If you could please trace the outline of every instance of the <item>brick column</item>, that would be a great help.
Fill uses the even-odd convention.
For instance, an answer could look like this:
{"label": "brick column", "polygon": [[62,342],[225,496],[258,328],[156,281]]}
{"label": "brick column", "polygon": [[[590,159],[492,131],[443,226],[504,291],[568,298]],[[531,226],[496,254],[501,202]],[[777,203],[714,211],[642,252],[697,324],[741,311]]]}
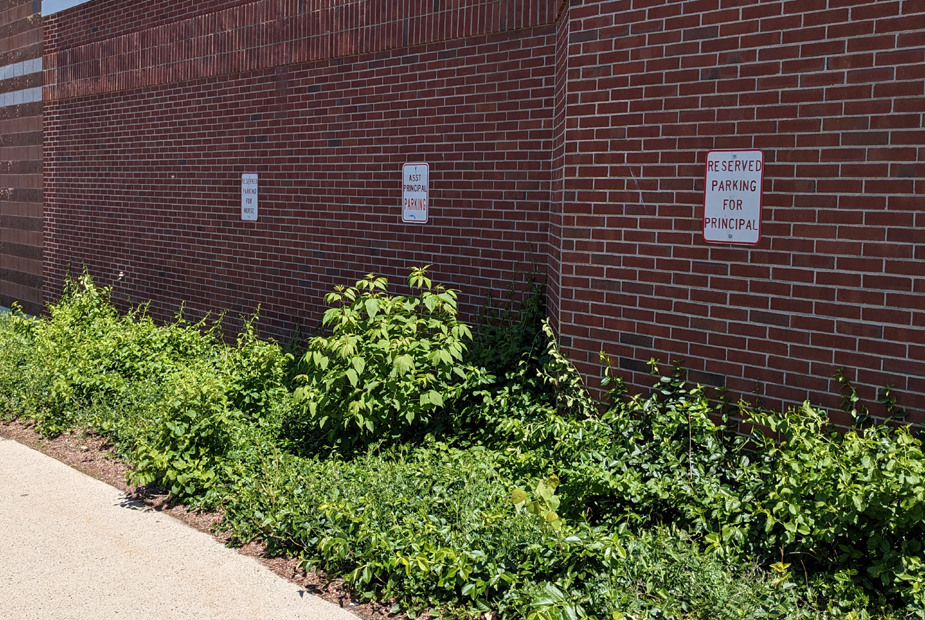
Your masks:
{"label": "brick column", "polygon": [[32,0],[0,0],[0,305],[8,306],[15,301],[20,303],[27,312],[38,313],[42,311],[42,243],[43,217],[42,184],[42,32],[41,2]]}

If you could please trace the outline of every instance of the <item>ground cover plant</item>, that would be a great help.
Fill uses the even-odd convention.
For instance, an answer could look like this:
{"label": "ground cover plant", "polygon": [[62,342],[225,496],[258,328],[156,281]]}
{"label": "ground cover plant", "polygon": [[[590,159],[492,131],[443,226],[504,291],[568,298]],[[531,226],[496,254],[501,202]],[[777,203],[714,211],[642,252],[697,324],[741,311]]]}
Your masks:
{"label": "ground cover plant", "polygon": [[[911,426],[875,423],[841,371],[846,403],[860,423],[845,434],[831,431],[825,412],[807,403],[782,413],[742,403],[735,409],[686,381],[683,365],[652,362],[653,390],[632,396],[602,353],[608,401],[594,402],[543,320],[542,285],[529,280],[520,299],[489,303],[471,328],[456,315],[456,292],[433,285],[425,268],[411,272],[404,295],[391,292],[385,279],[372,276],[330,294],[322,329],[294,352],[257,337],[258,317],[248,319],[234,344],[223,340],[220,319],[156,325],[142,306],[121,314],[88,275],[69,281],[61,300],[35,321],[16,311],[0,317],[0,414],[30,420],[47,436],[77,425],[107,435],[132,467],[135,483],[157,483],[187,505],[223,509],[223,526],[238,543],[262,538],[272,550],[344,578],[360,598],[393,601],[395,611],[462,617],[547,619],[696,618],[925,618],[925,484],[925,454]],[[737,434],[730,413],[755,425],[748,437]],[[896,397],[886,390],[881,400],[896,412]]]}

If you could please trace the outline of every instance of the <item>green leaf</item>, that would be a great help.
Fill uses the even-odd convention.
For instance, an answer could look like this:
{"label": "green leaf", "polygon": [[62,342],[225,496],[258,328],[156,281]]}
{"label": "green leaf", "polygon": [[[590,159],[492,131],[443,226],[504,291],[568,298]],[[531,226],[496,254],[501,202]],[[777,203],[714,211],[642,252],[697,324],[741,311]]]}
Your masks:
{"label": "green leaf", "polygon": [[511,500],[514,505],[519,509],[523,507],[526,502],[528,497],[527,493],[523,490],[519,488],[515,488],[511,494]]}
{"label": "green leaf", "polygon": [[365,303],[365,307],[368,315],[370,319],[374,318],[379,311],[380,305],[377,299],[371,297],[366,299]]}
{"label": "green leaf", "polygon": [[863,512],[865,507],[864,503],[863,498],[857,495],[853,495],[851,498],[855,508],[859,512]]}
{"label": "green leaf", "polygon": [[414,366],[413,361],[410,355],[405,354],[405,355],[396,356],[393,363],[395,370],[400,374],[406,374],[412,371]]}

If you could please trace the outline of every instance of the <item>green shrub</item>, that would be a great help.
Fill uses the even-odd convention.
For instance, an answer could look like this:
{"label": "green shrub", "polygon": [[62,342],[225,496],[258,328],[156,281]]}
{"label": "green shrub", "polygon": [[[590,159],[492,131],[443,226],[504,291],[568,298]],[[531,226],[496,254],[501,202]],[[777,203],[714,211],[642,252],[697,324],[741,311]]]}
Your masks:
{"label": "green shrub", "polygon": [[21,326],[19,332],[27,335],[31,351],[18,362],[27,365],[31,394],[20,399],[23,404],[18,413],[36,420],[39,429],[46,435],[54,435],[84,420],[89,408],[94,401],[123,400],[122,393],[135,391],[136,384],[158,382],[175,370],[193,360],[208,358],[218,345],[218,323],[206,329],[204,321],[192,326],[179,317],[176,323],[158,328],[146,313],[146,306],[141,306],[122,316],[112,305],[110,288],[96,286],[89,274],[85,273],[76,279],[67,278],[61,300],[49,306],[49,315],[33,320],[15,316],[8,319]]}
{"label": "green shrub", "polygon": [[49,316],[40,320],[34,331],[35,362],[40,368],[39,373],[48,378],[39,396],[35,411],[28,412],[34,415],[43,434],[54,435],[70,427],[92,395],[108,392],[118,392],[124,385],[124,379],[117,373],[111,372],[111,360],[120,353],[125,333],[119,328],[120,316],[111,303],[109,289],[95,287],[92,280],[86,273],[76,280],[68,278],[60,302],[49,307]]}
{"label": "green shrub", "polygon": [[235,427],[240,424],[229,406],[227,385],[222,378],[206,370],[194,368],[186,368],[175,371],[167,382],[163,401],[151,410],[150,432],[139,440],[130,453],[133,466],[128,479],[135,484],[157,483],[180,501],[193,501],[204,496],[218,480],[225,455],[230,451]]}
{"label": "green shrub", "polygon": [[9,313],[0,313],[0,417],[6,418],[24,416],[35,417],[38,407],[37,395],[41,394],[48,379],[35,355],[35,322],[24,315],[15,304]]}
{"label": "green shrub", "polygon": [[[585,467],[587,482],[595,496],[596,507],[604,518],[646,527],[657,524],[669,524],[718,537],[725,543],[716,550],[723,551],[726,543],[741,543],[744,535],[741,529],[753,520],[746,505],[754,499],[749,488],[756,476],[746,451],[746,440],[728,428],[720,407],[711,402],[702,386],[686,384],[684,369],[676,362],[671,375],[658,377],[657,363],[652,359],[651,364],[657,380],[649,397],[624,398],[625,387],[618,381],[610,394],[615,403],[601,417],[609,444],[590,459],[599,475]],[[608,365],[605,385],[609,385],[613,371]]]}
{"label": "green shrub", "polygon": [[[920,443],[906,427],[872,426],[841,434],[830,431],[825,413],[805,405],[782,414],[741,409],[746,422],[757,425],[751,437],[738,436],[723,416],[724,403],[712,402],[701,387],[686,384],[682,367],[676,363],[670,375],[659,377],[650,395],[626,398],[624,385],[616,380],[612,393],[614,405],[598,417],[570,412],[562,395],[557,408],[528,389],[508,387],[491,395],[486,407],[491,423],[485,442],[510,454],[509,471],[522,478],[529,472],[558,473],[561,506],[554,508],[570,522],[584,517],[606,531],[627,527],[640,534],[661,526],[681,527],[702,543],[706,552],[736,565],[758,562],[783,569],[797,565],[804,574],[803,584],[821,612],[841,614],[868,608],[881,610],[897,604],[921,610],[924,579],[921,566],[925,500],[922,470],[925,465]],[[762,426],[781,433],[781,441],[765,437],[757,430]],[[557,371],[541,369],[540,374],[568,372],[560,359]],[[575,384],[560,380],[571,394]]]}
{"label": "green shrub", "polygon": [[258,339],[254,323],[256,316],[246,321],[235,346],[226,346],[220,336],[221,322],[189,324],[179,313],[175,322],[157,327],[142,306],[122,315],[113,307],[109,288],[98,287],[86,272],[76,280],[68,278],[61,300],[49,306],[49,316],[32,320],[17,312],[0,318],[3,370],[0,374],[0,395],[8,413],[34,419],[42,433],[50,436],[80,424],[112,437],[121,453],[133,461],[132,479],[139,484],[158,482],[180,499],[194,501],[211,492],[225,468],[237,434],[275,438],[279,433],[280,421],[293,401],[285,383],[292,357],[275,344]]}
{"label": "green shrub", "polygon": [[395,436],[412,427],[425,427],[448,402],[460,396],[467,381],[478,375],[478,370],[463,365],[463,358],[471,333],[469,327],[457,319],[456,292],[439,286],[434,288],[424,268],[412,269],[408,282],[414,296],[394,296],[387,294],[387,279],[370,275],[352,287],[338,287],[324,298],[331,307],[324,314],[323,325],[331,329],[331,335],[312,337],[302,361],[305,373],[296,378],[301,384],[295,394],[306,403],[307,415],[290,423],[308,437],[316,430],[324,432],[328,443],[364,441]]}
{"label": "green shrub", "polygon": [[852,570],[856,581],[881,605],[893,594],[925,608],[925,549],[925,458],[920,441],[912,436],[908,427],[877,425],[836,433],[830,427],[826,413],[807,404],[782,414],[749,412],[749,421],[779,433],[782,438],[764,437],[757,429],[752,436],[759,445],[757,464],[761,477],[756,494],[763,527],[756,535],[768,551],[779,550],[784,557],[820,569]]}
{"label": "green shrub", "polygon": [[277,401],[288,399],[289,391],[287,384],[288,376],[294,359],[292,354],[285,352],[277,343],[260,339],[254,324],[257,319],[257,314],[245,321],[234,348],[228,347],[220,347],[221,354],[216,364],[219,369],[227,378],[228,399],[231,406],[253,420],[262,420]]}

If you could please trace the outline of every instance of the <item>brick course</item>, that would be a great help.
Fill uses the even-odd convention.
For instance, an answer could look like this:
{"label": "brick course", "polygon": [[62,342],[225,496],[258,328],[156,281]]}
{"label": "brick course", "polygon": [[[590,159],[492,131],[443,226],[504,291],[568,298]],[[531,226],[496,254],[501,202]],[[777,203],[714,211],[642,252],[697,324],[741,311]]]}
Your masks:
{"label": "brick course", "polygon": [[[765,400],[775,406],[807,399],[837,408],[834,368],[844,366],[868,401],[888,382],[907,409],[925,413],[925,231],[925,71],[925,4],[915,1],[879,2],[591,0],[561,4],[552,0],[424,0],[347,2],[285,0],[136,3],[123,0],[97,0],[45,20],[45,294],[58,294],[65,270],[84,264],[124,300],[154,299],[153,312],[167,317],[184,299],[193,315],[218,307],[245,314],[260,304],[269,333],[283,337],[298,317],[317,323],[322,293],[372,270],[399,280],[411,265],[433,263],[436,278],[464,290],[464,309],[470,313],[489,291],[497,296],[532,258],[547,273],[549,313],[571,355],[590,378],[598,375],[597,352],[605,349],[640,389],[649,384],[644,361],[684,359],[696,381],[748,395],[760,379]],[[707,245],[701,237],[704,162],[708,150],[761,149],[766,163],[762,241],[755,247]],[[432,220],[421,228],[399,222],[400,167],[415,160],[431,163]],[[260,221],[239,221],[240,173],[260,173]]]}

